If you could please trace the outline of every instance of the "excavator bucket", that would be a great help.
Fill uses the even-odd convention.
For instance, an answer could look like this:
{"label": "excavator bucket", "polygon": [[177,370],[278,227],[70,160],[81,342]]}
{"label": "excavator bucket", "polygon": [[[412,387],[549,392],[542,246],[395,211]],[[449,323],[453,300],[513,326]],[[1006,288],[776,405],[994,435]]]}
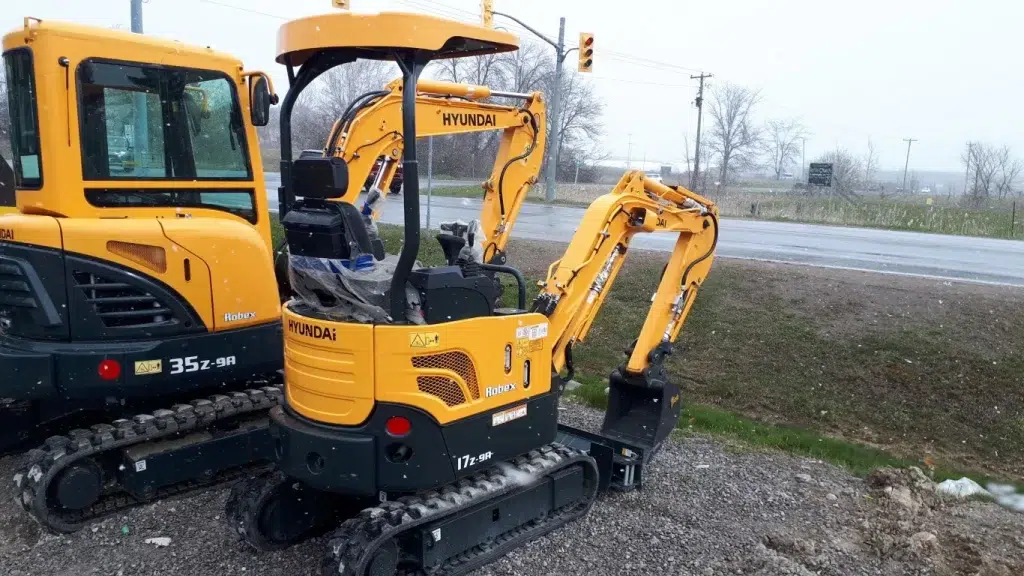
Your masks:
{"label": "excavator bucket", "polygon": [[611,373],[609,380],[608,405],[601,431],[602,435],[617,441],[642,448],[643,459],[645,463],[657,454],[665,440],[678,423],[682,406],[680,387],[668,380],[662,361],[663,356],[669,352],[667,345],[656,349],[651,355],[659,357],[642,374],[633,376],[620,367]]}

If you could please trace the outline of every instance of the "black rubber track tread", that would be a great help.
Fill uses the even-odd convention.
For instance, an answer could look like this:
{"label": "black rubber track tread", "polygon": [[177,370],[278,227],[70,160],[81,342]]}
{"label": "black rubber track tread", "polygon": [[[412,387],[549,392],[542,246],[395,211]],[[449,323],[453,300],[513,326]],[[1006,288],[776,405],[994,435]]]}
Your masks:
{"label": "black rubber track tread", "polygon": [[120,419],[108,424],[96,424],[87,429],[72,430],[66,435],[51,436],[39,447],[28,451],[24,465],[14,476],[17,501],[30,516],[46,528],[57,533],[73,533],[90,522],[130,508],[153,501],[208,489],[251,473],[254,467],[245,467],[222,473],[212,478],[191,480],[162,488],[144,500],[137,499],[115,485],[106,487],[99,500],[85,509],[73,511],[54,508],[49,505],[49,486],[61,471],[80,460],[108,452],[167,438],[178,433],[199,431],[212,424],[258,416],[283,402],[282,385],[276,384],[199,399],[148,414],[139,414],[130,419]]}
{"label": "black rubber track tread", "polygon": [[289,543],[279,543],[270,540],[260,533],[258,524],[260,511],[267,498],[272,495],[289,480],[283,472],[276,470],[270,470],[248,481],[236,483],[231,490],[225,508],[227,521],[235,532],[249,545],[258,551],[274,551],[287,547]]}
{"label": "black rubber track tread", "polygon": [[574,466],[583,467],[585,476],[585,490],[584,497],[542,518],[538,518],[506,533],[491,542],[482,542],[427,572],[421,568],[399,571],[404,575],[454,576],[466,573],[491,562],[522,545],[586,514],[597,497],[598,471],[594,459],[585,453],[554,442],[513,459],[504,466],[496,466],[438,489],[413,496],[407,496],[363,510],[359,515],[346,521],[330,536],[328,553],[321,566],[323,576],[362,576],[375,551],[385,542],[419,526],[446,518],[491,499],[522,489],[513,476],[525,473],[534,478]]}

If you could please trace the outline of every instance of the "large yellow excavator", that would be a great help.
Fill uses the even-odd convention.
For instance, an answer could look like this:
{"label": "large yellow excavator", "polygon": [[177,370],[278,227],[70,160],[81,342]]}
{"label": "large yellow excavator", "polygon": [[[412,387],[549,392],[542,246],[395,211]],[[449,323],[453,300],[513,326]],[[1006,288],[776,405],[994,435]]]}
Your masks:
{"label": "large yellow excavator", "polygon": [[[525,287],[514,269],[477,262],[465,256],[461,237],[438,235],[449,257],[446,266],[423,266],[416,260],[421,241],[416,141],[419,122],[415,94],[404,93],[400,110],[404,137],[404,242],[400,253],[373,261],[360,258],[373,250],[363,221],[336,213],[328,206],[351,190],[346,163],[335,157],[292,157],[283,145],[283,187],[299,199],[282,218],[289,249],[289,270],[298,295],[284,305],[286,400],[270,410],[275,469],[236,485],[227,503],[227,519],[244,540],[259,550],[279,549],[332,529],[324,555],[324,575],[464,574],[587,513],[601,489],[632,490],[643,486],[643,471],[679,420],[681,389],[667,377],[663,365],[710,269],[718,239],[717,208],[708,200],[681,187],[670,188],[630,170],[612,191],[590,205],[564,256],[552,264],[537,299],[527,309]],[[291,82],[281,110],[281,142],[289,143],[292,105],[312,80],[333,67],[361,58],[396,60],[406,85],[413,85],[430,60],[515,51],[519,39],[508,33],[432,17],[399,13],[366,14],[334,13],[285,22],[278,34],[277,62],[287,66]],[[610,375],[609,404],[600,434],[559,425],[557,405],[566,380],[573,373],[572,348],[584,339],[618,272],[635,233],[675,233],[677,240],[642,329],[624,364]],[[496,308],[486,270],[516,275],[521,287],[517,308]]]}
{"label": "large yellow excavator", "polygon": [[[14,209],[0,219],[0,375],[0,451],[7,452],[49,435],[44,444],[32,450],[16,476],[22,505],[46,527],[70,532],[95,519],[153,499],[229,480],[272,455],[265,414],[281,399],[280,374],[283,364],[279,284],[288,298],[287,277],[275,274],[267,204],[255,126],[265,125],[276,97],[265,73],[245,70],[238,59],[205,48],[93,27],[29,18],[2,39],[12,120],[13,170],[0,172],[0,182],[11,182]],[[436,134],[502,129],[502,143],[486,190],[479,243],[490,247],[490,258],[503,257],[508,233],[543,158],[544,103],[541,94],[512,95],[522,106],[502,106],[481,102],[487,87],[424,83],[417,91],[425,111],[487,114],[484,126],[440,120]],[[339,126],[331,154],[355,164],[354,181],[363,181],[372,165],[356,160],[367,155],[402,153],[401,125],[372,147],[392,117],[390,93],[401,94],[402,84],[393,83]],[[358,191],[339,203],[358,202]]]}

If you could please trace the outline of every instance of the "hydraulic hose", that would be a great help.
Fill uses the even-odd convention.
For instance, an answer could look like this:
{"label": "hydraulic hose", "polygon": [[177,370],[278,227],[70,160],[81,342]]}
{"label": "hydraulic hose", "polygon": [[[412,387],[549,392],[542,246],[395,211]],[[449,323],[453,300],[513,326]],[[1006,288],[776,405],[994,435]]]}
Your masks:
{"label": "hydraulic hose", "polygon": [[501,217],[504,219],[506,215],[503,194],[503,181],[507,170],[513,163],[526,158],[531,155],[535,148],[539,129],[534,115],[529,109],[520,109],[529,116],[530,124],[533,129],[533,135],[531,145],[523,154],[509,159],[502,168],[499,178],[498,185],[498,197]]}
{"label": "hydraulic hose", "polygon": [[714,232],[713,243],[706,253],[689,264],[685,270],[682,276],[681,286],[685,289],[687,285],[687,279],[690,272],[696,265],[710,257],[714,252],[717,245],[719,234],[719,224],[716,216],[711,212],[707,212],[713,222]]}
{"label": "hydraulic hose", "polygon": [[345,127],[349,123],[356,113],[367,105],[370,100],[387,95],[390,91],[372,91],[363,94],[352,100],[341,116],[341,122],[338,131],[331,135],[331,137],[325,149],[328,154],[333,150],[341,133],[345,131]]}

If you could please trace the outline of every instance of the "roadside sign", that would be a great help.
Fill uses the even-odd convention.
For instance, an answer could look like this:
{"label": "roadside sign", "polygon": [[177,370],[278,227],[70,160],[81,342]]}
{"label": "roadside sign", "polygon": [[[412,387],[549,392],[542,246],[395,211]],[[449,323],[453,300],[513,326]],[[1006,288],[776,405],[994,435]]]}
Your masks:
{"label": "roadside sign", "polygon": [[808,184],[829,187],[831,186],[833,167],[832,163],[811,163],[808,172]]}

